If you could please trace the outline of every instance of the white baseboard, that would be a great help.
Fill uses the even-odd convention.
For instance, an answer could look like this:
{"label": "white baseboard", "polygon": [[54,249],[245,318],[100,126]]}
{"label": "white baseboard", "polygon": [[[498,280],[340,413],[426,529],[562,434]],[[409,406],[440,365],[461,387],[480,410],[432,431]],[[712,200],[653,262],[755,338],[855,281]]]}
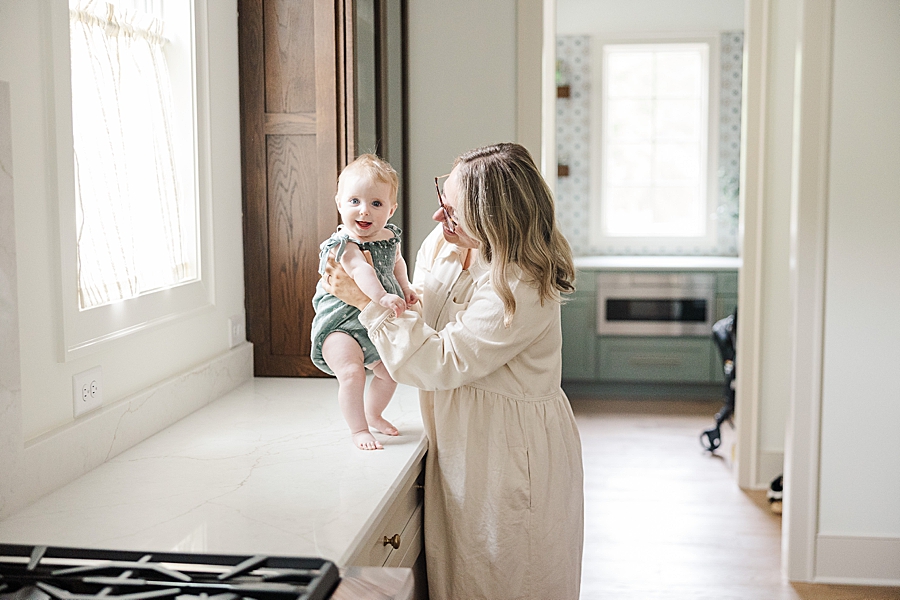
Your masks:
{"label": "white baseboard", "polygon": [[816,555],[815,582],[820,583],[863,585],[900,586],[900,538],[840,536],[821,534],[817,536]]}
{"label": "white baseboard", "polygon": [[246,342],[207,362],[103,408],[91,415],[73,422],[25,443],[23,492],[17,500],[17,509],[68,483],[129,448],[144,440],[251,379],[253,375],[253,345]]}

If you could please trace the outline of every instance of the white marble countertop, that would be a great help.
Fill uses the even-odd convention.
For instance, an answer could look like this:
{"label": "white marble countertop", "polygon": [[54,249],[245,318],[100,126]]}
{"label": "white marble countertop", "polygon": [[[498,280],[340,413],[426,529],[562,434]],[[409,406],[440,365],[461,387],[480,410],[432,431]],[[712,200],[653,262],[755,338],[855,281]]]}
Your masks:
{"label": "white marble countertop", "polygon": [[402,431],[398,438],[377,435],[386,449],[379,451],[361,451],[354,447],[337,405],[335,379],[256,378],[0,522],[0,542],[134,550],[325,557],[343,568],[374,518],[382,512],[405,473],[423,457],[426,447],[416,389],[400,385],[384,415]]}
{"label": "white marble countertop", "polygon": [[741,265],[741,259],[737,257],[707,256],[581,256],[574,259],[575,267],[582,270],[621,270],[625,271],[644,270],[650,271],[703,270],[738,270]]}

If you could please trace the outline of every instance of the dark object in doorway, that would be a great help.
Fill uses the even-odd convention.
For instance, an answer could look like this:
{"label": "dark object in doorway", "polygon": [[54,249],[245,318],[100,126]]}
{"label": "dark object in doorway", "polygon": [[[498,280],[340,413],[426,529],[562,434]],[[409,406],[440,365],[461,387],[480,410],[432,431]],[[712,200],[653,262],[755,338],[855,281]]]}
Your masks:
{"label": "dark object in doorway", "polygon": [[735,408],[736,346],[737,309],[732,314],[714,323],[712,330],[712,336],[717,346],[723,362],[724,384],[724,405],[715,416],[715,426],[702,432],[700,436],[701,444],[710,452],[716,450],[721,444],[721,425],[732,417]]}
{"label": "dark object in doorway", "polygon": [[782,514],[783,486],[783,475],[778,475],[771,483],[766,495],[771,511],[776,514]]}

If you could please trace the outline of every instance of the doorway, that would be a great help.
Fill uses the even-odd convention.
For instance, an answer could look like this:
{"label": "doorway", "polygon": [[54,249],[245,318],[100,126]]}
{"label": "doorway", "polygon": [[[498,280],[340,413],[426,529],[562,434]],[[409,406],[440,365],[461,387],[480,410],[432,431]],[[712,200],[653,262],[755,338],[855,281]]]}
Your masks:
{"label": "doorway", "polygon": [[[798,39],[799,2],[770,2],[766,0],[737,0],[731,4],[732,15],[739,14],[740,22],[725,29],[743,31],[742,91],[739,235],[737,243],[741,260],[738,300],[741,311],[737,351],[741,367],[738,379],[736,420],[739,424],[735,446],[736,467],[734,473],[737,484],[744,489],[763,489],[784,469],[785,429],[791,396],[790,281],[788,258],[790,251],[790,228],[794,54]],[[570,31],[564,13],[566,2],[577,12],[580,21],[587,21],[590,15],[606,10],[607,27],[618,21],[625,35],[664,31],[678,25],[686,29],[690,18],[699,29],[723,31],[712,23],[701,21],[717,15],[727,3],[694,0],[666,3],[678,8],[678,15],[652,10],[653,1],[634,3],[631,20],[621,12],[628,9],[613,2],[585,2],[581,0],[545,0],[545,36],[555,40],[558,33],[583,33]],[[552,132],[553,143],[544,145],[545,156],[557,153],[555,122],[556,111],[544,109],[543,130]],[[544,62],[543,77],[545,92],[556,87],[555,63]],[[547,178],[556,178],[556,170],[545,170]],[[764,339],[766,352],[760,353]]]}
{"label": "doorway", "polygon": [[[544,110],[545,121],[552,117],[557,169],[546,169],[547,176],[554,178],[562,224],[577,256],[611,253],[592,241],[584,204],[591,202],[597,176],[591,172],[593,160],[584,158],[599,152],[597,137],[598,119],[594,118],[600,89],[598,60],[602,57],[596,46],[612,43],[624,48],[627,43],[709,38],[710,42],[710,81],[709,138],[710,156],[711,224],[719,233],[703,251],[707,255],[747,257],[745,244],[749,226],[757,227],[743,216],[754,207],[739,207],[741,173],[741,115],[745,6],[744,0],[717,1],[701,0],[646,0],[640,3],[588,2],[581,0],[547,0],[544,13],[551,12],[556,21],[550,24],[545,20],[545,34],[554,36],[552,72],[544,62],[544,82],[552,77],[554,91],[561,91],[553,97],[554,111]],[[781,431],[782,440],[768,444],[775,447],[767,456],[770,465],[760,471],[758,414],[744,410],[755,404],[752,400],[743,402],[737,420],[745,424],[739,431],[735,452],[737,460],[736,478],[742,488],[763,488],[782,471],[784,421],[772,423],[771,428]],[[740,271],[744,285],[739,285],[739,306],[747,302],[747,273],[755,266],[744,264]],[[756,335],[750,318],[739,321],[745,342]],[[658,255],[671,252],[665,248],[648,246],[635,253]],[[741,357],[742,371],[751,381],[752,359]],[[749,398],[759,395],[756,389],[744,389],[739,396]],[[697,250],[673,250],[672,254],[698,254]],[[744,343],[748,355],[754,347]]]}

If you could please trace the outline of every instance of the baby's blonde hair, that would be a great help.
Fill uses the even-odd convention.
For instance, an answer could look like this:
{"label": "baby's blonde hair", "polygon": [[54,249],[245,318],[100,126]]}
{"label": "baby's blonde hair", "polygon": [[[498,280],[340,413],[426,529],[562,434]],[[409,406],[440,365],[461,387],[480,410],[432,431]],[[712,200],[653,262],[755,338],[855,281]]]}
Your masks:
{"label": "baby's blonde hair", "polygon": [[389,163],[374,154],[367,153],[361,155],[344,167],[338,179],[336,199],[340,198],[345,175],[351,173],[357,173],[370,179],[370,180],[388,184],[390,188],[390,201],[392,205],[397,205],[397,195],[399,184],[399,179],[396,171]]}

